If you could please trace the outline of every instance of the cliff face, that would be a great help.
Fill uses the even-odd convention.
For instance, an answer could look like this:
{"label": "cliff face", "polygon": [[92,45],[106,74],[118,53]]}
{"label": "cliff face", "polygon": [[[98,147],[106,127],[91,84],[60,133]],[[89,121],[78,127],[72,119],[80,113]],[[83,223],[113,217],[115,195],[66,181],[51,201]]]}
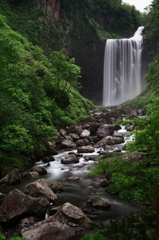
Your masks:
{"label": "cliff face", "polygon": [[89,99],[96,104],[102,104],[102,98],[103,76],[103,64],[104,58],[105,40],[98,37],[93,27],[92,27],[86,22],[85,26],[78,24],[74,21],[72,19],[68,19],[65,14],[61,8],[60,0],[31,0],[34,9],[43,9],[44,14],[48,18],[42,17],[39,18],[40,21],[45,21],[48,25],[49,29],[52,25],[60,35],[58,38],[55,34],[50,35],[48,44],[50,48],[54,50],[58,50],[62,48],[66,49],[70,56],[76,58],[76,64],[81,67],[81,77],[79,81],[82,87],[80,91],[83,96]]}
{"label": "cliff face", "polygon": [[144,39],[143,42],[142,60],[142,76],[145,76],[148,72],[149,68],[149,64],[153,62],[154,60],[155,62],[155,55],[156,57],[159,53],[158,40],[159,42],[158,36],[154,36],[154,37]]}
{"label": "cliff face", "polygon": [[59,20],[60,12],[60,0],[31,0],[32,5],[33,3],[34,8],[43,9],[45,15],[47,15],[50,20],[54,23],[55,23]]}
{"label": "cliff face", "polygon": [[[69,56],[76,58],[76,64],[81,67],[81,77],[79,80],[82,86],[80,90],[81,94],[98,105],[102,104],[103,78],[103,67],[105,44],[106,38],[119,38],[114,32],[122,33],[123,35],[128,37],[132,35],[135,30],[130,28],[133,24],[130,24],[130,12],[123,8],[123,6],[119,0],[114,0],[113,2],[90,0],[92,1],[85,0],[87,1],[81,0],[77,1],[73,0],[28,0],[28,3],[24,0],[7,0],[11,3],[6,5],[6,0],[0,0],[0,5],[3,3],[3,8],[6,7],[6,10],[2,11],[1,5],[0,8],[0,12],[8,17],[10,21],[10,26],[15,30],[27,37],[30,42],[43,48],[45,52],[49,54],[51,50],[56,51],[63,49],[65,49]],[[9,12],[14,13],[11,17]],[[136,13],[136,20],[138,16],[138,13]],[[134,23],[134,28],[136,29],[136,25]]]}

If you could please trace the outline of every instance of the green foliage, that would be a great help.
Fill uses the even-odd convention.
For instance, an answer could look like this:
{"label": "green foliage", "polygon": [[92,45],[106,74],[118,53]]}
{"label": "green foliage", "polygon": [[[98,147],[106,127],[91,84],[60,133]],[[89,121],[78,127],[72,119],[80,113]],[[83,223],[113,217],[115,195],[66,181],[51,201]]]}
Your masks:
{"label": "green foliage", "polygon": [[100,234],[101,233],[95,232],[97,233],[92,233],[85,236],[80,240],[105,240],[105,237]]}
{"label": "green foliage", "polygon": [[[14,237],[10,238],[10,240],[23,240],[23,238],[21,237]],[[6,238],[1,232],[0,235],[0,239],[3,240],[1,239],[6,239]]]}
{"label": "green foliage", "polygon": [[1,169],[3,169],[3,174],[9,172],[15,164],[24,170],[26,160],[40,145],[43,149],[47,140],[52,140],[56,138],[57,132],[54,125],[63,126],[73,124],[86,119],[90,109],[94,108],[94,105],[89,101],[83,98],[75,89],[78,85],[78,79],[80,72],[80,68],[76,66],[74,58],[69,59],[64,51],[50,53],[50,59],[44,55],[42,49],[36,46],[35,47],[19,34],[9,28],[5,21],[4,17],[0,14],[0,70],[1,74],[0,97],[0,155]]}

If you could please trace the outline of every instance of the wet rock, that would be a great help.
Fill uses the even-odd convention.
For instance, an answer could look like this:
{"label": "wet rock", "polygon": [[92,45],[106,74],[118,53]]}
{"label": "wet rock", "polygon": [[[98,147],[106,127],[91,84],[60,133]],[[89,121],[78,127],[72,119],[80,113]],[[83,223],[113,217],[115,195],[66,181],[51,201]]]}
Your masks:
{"label": "wet rock", "polygon": [[74,148],[75,147],[75,143],[74,145],[73,141],[65,139],[65,141],[64,139],[61,143],[61,147],[68,148]]}
{"label": "wet rock", "polygon": [[98,142],[94,145],[95,148],[104,147],[106,145],[112,145],[122,143],[124,143],[124,138],[122,137],[115,137],[111,136],[107,136],[105,137]]}
{"label": "wet rock", "polygon": [[76,142],[76,146],[85,146],[90,145],[90,143],[89,139],[85,138],[83,139],[81,139]]}
{"label": "wet rock", "polygon": [[111,206],[111,204],[109,203],[104,199],[100,197],[96,196],[97,197],[93,197],[87,201],[87,205],[88,204],[92,207],[97,208],[103,210],[108,210]]}
{"label": "wet rock", "polygon": [[37,223],[33,225],[28,228],[24,228],[22,231],[22,237],[26,240],[31,240],[50,239],[59,240],[66,239],[70,237],[80,233],[83,232],[83,233],[90,229],[90,224],[91,222],[81,210],[75,206],[69,203],[65,203],[65,204],[61,206],[57,212],[52,216],[51,216],[46,220]]}
{"label": "wet rock", "polygon": [[135,125],[126,125],[125,128],[127,131],[133,131],[135,127]]}
{"label": "wet rock", "polygon": [[70,155],[69,155],[63,159],[61,161],[62,164],[67,164],[78,163],[79,161],[78,157],[76,155],[72,154]]}
{"label": "wet rock", "polygon": [[42,178],[38,180],[33,182],[26,185],[24,189],[24,192],[29,195],[36,198],[37,197],[43,197],[47,199],[49,201],[57,202],[55,201],[57,201],[57,197],[50,188],[48,182],[43,178]]}
{"label": "wet rock", "polygon": [[112,152],[113,153],[117,152],[121,152],[121,149],[117,148],[114,148]]}
{"label": "wet rock", "polygon": [[63,191],[63,187],[62,183],[58,182],[53,182],[55,183],[52,183],[49,185],[52,191],[55,192]]}
{"label": "wet rock", "polygon": [[36,178],[40,176],[41,175],[37,172],[25,172],[21,174],[21,178],[28,178],[28,179],[32,178]]}
{"label": "wet rock", "polygon": [[79,177],[71,176],[73,177],[68,177],[67,180],[72,182],[76,181],[80,179]]}
{"label": "wet rock", "polygon": [[45,163],[47,163],[51,161],[55,161],[55,158],[52,156],[47,156],[45,157],[41,160]]}
{"label": "wet rock", "polygon": [[83,146],[78,148],[77,152],[80,153],[90,153],[95,151],[94,148],[95,147],[93,147],[89,145],[90,146]]}
{"label": "wet rock", "polygon": [[19,190],[18,189],[14,189],[7,195],[2,204],[0,207],[0,222],[7,222],[16,218],[16,219],[23,215],[24,213],[30,215],[38,214],[36,215],[39,216],[40,216],[45,213],[49,205],[49,201],[48,201],[44,198],[34,198],[30,196],[25,194]]}
{"label": "wet rock", "polygon": [[119,131],[114,131],[113,136],[116,137],[122,137],[123,139],[123,134],[118,132]]}
{"label": "wet rock", "polygon": [[114,149],[112,147],[108,145],[104,145],[104,150],[110,151]]}
{"label": "wet rock", "polygon": [[86,156],[84,157],[85,161],[89,161],[90,160],[95,161],[99,161],[99,156],[95,155],[89,155],[91,156]]}
{"label": "wet rock", "polygon": [[114,128],[112,124],[102,124],[98,129],[96,133],[97,137],[101,138],[100,139],[106,136],[108,136],[112,134],[114,130]]}
{"label": "wet rock", "polygon": [[31,171],[34,172],[36,172],[40,174],[40,175],[44,175],[47,174],[47,170],[43,167],[39,166],[36,166],[32,167]]}
{"label": "wet rock", "polygon": [[0,184],[5,184],[9,185],[19,183],[21,180],[21,175],[18,168],[16,168],[14,169],[3,178],[0,180]]}

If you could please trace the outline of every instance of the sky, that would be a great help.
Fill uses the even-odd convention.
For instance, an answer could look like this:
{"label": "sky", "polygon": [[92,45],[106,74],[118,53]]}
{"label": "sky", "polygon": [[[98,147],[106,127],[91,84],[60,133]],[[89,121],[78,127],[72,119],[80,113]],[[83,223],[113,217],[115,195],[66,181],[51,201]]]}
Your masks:
{"label": "sky", "polygon": [[145,7],[146,7],[151,4],[152,0],[122,0],[122,2],[129,3],[130,5],[134,5],[136,9],[140,11],[141,12],[143,12]]}

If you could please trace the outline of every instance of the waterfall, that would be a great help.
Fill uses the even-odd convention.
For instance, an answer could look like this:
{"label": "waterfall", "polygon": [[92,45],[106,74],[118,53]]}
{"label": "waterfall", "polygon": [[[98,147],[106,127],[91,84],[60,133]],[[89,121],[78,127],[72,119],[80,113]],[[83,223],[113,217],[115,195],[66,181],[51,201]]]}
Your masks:
{"label": "waterfall", "polygon": [[144,28],[142,25],[135,33],[134,36],[128,39],[110,39],[106,41],[105,53],[104,60],[104,69],[103,92],[103,106],[113,106],[118,105],[128,100],[133,98],[139,94],[143,89],[145,85],[141,77],[141,61],[142,41],[142,37],[141,35]]}

